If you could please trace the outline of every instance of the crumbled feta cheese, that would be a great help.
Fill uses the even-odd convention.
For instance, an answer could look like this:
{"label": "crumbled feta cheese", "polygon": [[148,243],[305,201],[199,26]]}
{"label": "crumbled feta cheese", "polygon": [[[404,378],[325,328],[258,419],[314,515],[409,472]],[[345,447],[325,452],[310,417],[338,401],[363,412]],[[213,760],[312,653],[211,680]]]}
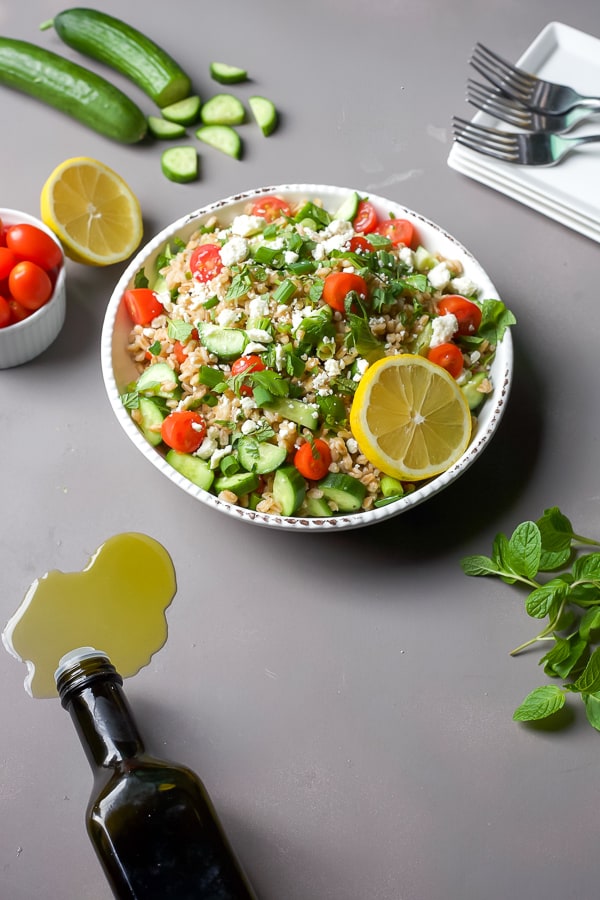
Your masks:
{"label": "crumbled feta cheese", "polygon": [[267,347],[262,343],[255,341],[249,341],[249,342],[244,349],[243,355],[248,355],[254,353],[261,353],[266,351]]}
{"label": "crumbled feta cheese", "polygon": [[287,249],[284,253],[284,260],[287,265],[291,265],[297,261],[299,257],[299,254],[295,252]]}
{"label": "crumbled feta cheese", "polygon": [[441,290],[448,285],[452,277],[449,268],[445,262],[440,262],[428,272],[427,277],[431,285],[437,290]]}
{"label": "crumbled feta cheese", "polygon": [[222,448],[218,449],[213,452],[210,458],[210,465],[209,463],[211,469],[216,469],[223,458],[231,453],[233,448],[230,444]]}
{"label": "crumbled feta cheese", "polygon": [[252,433],[260,427],[258,423],[251,419],[246,419],[242,424],[240,429],[242,434],[247,435]]}
{"label": "crumbled feta cheese", "polygon": [[348,242],[348,237],[344,234],[335,234],[323,242],[322,246],[327,254],[337,250],[343,250],[346,246]]}
{"label": "crumbled feta cheese", "polygon": [[233,236],[221,247],[220,252],[221,260],[225,266],[231,266],[244,260],[248,254],[248,243],[243,237],[237,236]]}
{"label": "crumbled feta cheese", "polygon": [[353,454],[357,453],[359,448],[357,441],[353,438],[348,438],[346,441],[346,447],[349,453]]}
{"label": "crumbled feta cheese", "polygon": [[321,388],[328,383],[328,377],[327,372],[321,371],[314,376],[312,381],[313,387],[317,390]]}
{"label": "crumbled feta cheese", "polygon": [[324,368],[326,373],[328,377],[334,377],[340,375],[340,374],[344,365],[343,361],[335,359],[329,359],[324,362]]}
{"label": "crumbled feta cheese", "polygon": [[247,237],[262,231],[265,225],[265,218],[251,215],[239,215],[233,219],[231,226],[231,232],[236,235],[243,237]]}
{"label": "crumbled feta cheese", "polygon": [[283,249],[284,245],[284,241],[282,237],[278,237],[273,240],[264,242],[264,246],[275,251]]}
{"label": "crumbled feta cheese", "polygon": [[480,351],[476,350],[470,354],[470,360],[471,364],[475,364],[480,360],[481,356],[481,355]]}
{"label": "crumbled feta cheese", "polygon": [[240,404],[241,408],[246,415],[253,409],[257,408],[256,402],[252,396],[242,396],[240,399]]}
{"label": "crumbled feta cheese", "polygon": [[469,297],[477,295],[479,291],[477,285],[466,276],[453,278],[450,283],[451,289],[462,296]]}
{"label": "crumbled feta cheese", "polygon": [[317,243],[312,252],[313,259],[316,261],[320,261],[324,259],[326,255],[325,249],[323,245],[319,243]]}
{"label": "crumbled feta cheese", "polygon": [[219,312],[216,320],[218,325],[222,327],[226,327],[232,324],[236,320],[237,316],[236,311],[229,309],[224,309]]}
{"label": "crumbled feta cheese", "polygon": [[414,265],[414,254],[413,250],[409,247],[404,246],[400,250],[398,255],[400,260],[405,264],[411,267],[415,266]]}
{"label": "crumbled feta cheese", "polygon": [[356,368],[358,372],[362,375],[367,369],[369,365],[368,361],[362,357],[358,357],[355,361]]}
{"label": "crumbled feta cheese", "polygon": [[458,328],[458,322],[456,316],[451,313],[447,313],[432,320],[432,335],[429,347],[433,348],[450,341]]}
{"label": "crumbled feta cheese", "polygon": [[249,303],[249,316],[252,318],[258,318],[264,316],[268,313],[269,306],[268,302],[261,297],[252,299]]}
{"label": "crumbled feta cheese", "polygon": [[207,434],[199,448],[196,450],[194,455],[202,459],[209,459],[218,448],[218,443],[216,439]]}
{"label": "crumbled feta cheese", "polygon": [[273,341],[272,335],[267,331],[262,329],[256,328],[250,328],[245,331],[250,341],[265,343],[269,343]]}

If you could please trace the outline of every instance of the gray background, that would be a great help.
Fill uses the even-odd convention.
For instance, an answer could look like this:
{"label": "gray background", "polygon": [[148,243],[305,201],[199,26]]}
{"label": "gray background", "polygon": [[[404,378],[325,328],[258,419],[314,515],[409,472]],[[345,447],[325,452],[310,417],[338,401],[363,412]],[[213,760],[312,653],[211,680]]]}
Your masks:
{"label": "gray background", "polygon": [[[188,187],[172,184],[160,175],[160,145],[127,147],[112,143],[32,99],[1,88],[1,204],[37,214],[40,188],[53,168],[67,157],[90,154],[124,175],[142,202],[146,238],[191,209],[244,189],[286,182],[333,183],[387,195],[442,225],[474,252],[517,317],[515,386],[501,428],[482,458],[451,488],[418,509],[376,527],[338,534],[303,535],[258,529],[207,509],[161,477],[124,436],[106,400],[99,365],[99,338],[106,303],[124,265],[99,270],[68,264],[68,315],[62,334],[45,354],[21,368],[0,372],[2,571],[0,619],[6,623],[34,579],[50,569],[79,570],[105,538],[122,531],[144,531],[164,544],[175,562],[179,591],[168,613],[169,637],[164,648],[126,689],[152,749],[189,764],[203,777],[261,900],[494,900],[507,897],[592,898],[599,892],[598,734],[587,725],[579,705],[560,731],[513,724],[511,711],[532,688],[545,681],[537,651],[513,660],[508,651],[534,633],[519,591],[493,580],[465,578],[459,566],[463,555],[489,552],[494,535],[559,504],[581,533],[600,536],[598,473],[598,244],[447,168],[452,114],[471,114],[463,98],[470,50],[477,39],[516,60],[549,21],[557,20],[600,37],[598,1],[422,0],[306,0],[302,3],[174,0],[158,9],[134,0],[96,4],[149,32],[189,70],[204,98],[219,88],[207,77],[210,60],[246,66],[255,81],[236,92],[269,95],[281,110],[281,128],[267,141],[251,124],[243,127],[247,156],[239,163],[200,145],[202,180]],[[91,786],[90,772],[68,716],[55,701],[32,701],[22,689],[25,668],[3,651],[0,655],[0,896],[5,900],[107,900],[109,892],[83,829],[83,814]],[[0,1],[0,33],[42,44],[73,57],[53,33],[38,34],[37,24],[60,10],[60,3]],[[134,88],[111,76],[150,112],[151,104]]]}

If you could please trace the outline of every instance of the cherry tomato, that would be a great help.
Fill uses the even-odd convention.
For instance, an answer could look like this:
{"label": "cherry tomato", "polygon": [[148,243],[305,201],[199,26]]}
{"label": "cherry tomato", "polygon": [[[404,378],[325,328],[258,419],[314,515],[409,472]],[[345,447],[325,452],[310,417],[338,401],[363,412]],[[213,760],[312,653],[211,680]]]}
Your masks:
{"label": "cherry tomato", "polygon": [[440,366],[445,369],[455,378],[459,376],[463,368],[464,363],[463,356],[457,345],[448,342],[439,345],[429,350],[427,357],[430,361]]}
{"label": "cherry tomato", "polygon": [[[177,340],[173,344],[173,354],[176,358],[180,366],[184,363],[187,358],[187,355],[184,349],[187,343]],[[198,340],[199,336],[197,329],[194,328],[190,334],[189,340]]]}
{"label": "cherry tomato", "polygon": [[17,300],[9,298],[8,303],[11,313],[11,320],[10,324],[15,324],[25,319],[30,315],[32,311],[28,309]]}
{"label": "cherry tomato", "polygon": [[44,269],[49,270],[62,263],[62,253],[57,243],[45,232],[34,225],[24,223],[7,227],[6,235],[6,246],[16,254],[19,259],[32,261]]}
{"label": "cherry tomato", "polygon": [[352,224],[355,231],[365,234],[372,232],[376,229],[379,221],[375,208],[369,201],[363,200],[359,202],[356,216],[354,218]]}
{"label": "cherry tomato", "polygon": [[[266,365],[258,355],[251,354],[241,357],[234,361],[231,368],[231,375],[236,376],[246,373],[261,371],[266,369]],[[242,384],[240,387],[240,394],[247,396],[252,396],[253,392],[251,385]]]}
{"label": "cherry tomato", "polygon": [[316,481],[322,479],[327,474],[332,457],[329,445],[323,440],[318,438],[304,443],[296,452],[294,458],[294,465],[303,477],[309,480]]}
{"label": "cherry tomato", "polygon": [[458,333],[462,335],[472,335],[477,332],[481,323],[482,315],[481,309],[477,305],[460,295],[446,295],[438,303],[438,311],[441,314],[453,313],[458,321]]}
{"label": "cherry tomato", "polygon": [[154,292],[149,288],[133,288],[125,291],[123,298],[125,305],[131,319],[135,324],[142,325],[147,325],[151,323],[153,319],[160,315],[164,312],[164,307]]}
{"label": "cherry tomato", "polygon": [[349,251],[357,253],[366,252],[370,252],[374,250],[373,245],[365,238],[359,235],[354,235],[349,242]]}
{"label": "cherry tomato", "polygon": [[219,245],[207,243],[200,245],[193,250],[190,259],[190,268],[193,276],[199,281],[205,283],[217,276],[223,268],[223,263],[221,259]]}
{"label": "cherry tomato", "polygon": [[256,200],[253,204],[251,210],[252,215],[258,216],[264,218],[267,222],[271,222],[283,215],[287,216],[291,216],[291,208],[284,200],[272,195],[267,195]]}
{"label": "cherry tomato", "polygon": [[391,219],[391,218],[380,223],[374,230],[376,233],[388,238],[391,242],[393,246],[404,245],[408,247],[412,247],[415,237],[414,227],[411,222],[405,219]]}
{"label": "cherry tomato", "polygon": [[10,272],[8,283],[11,296],[30,311],[35,311],[45,304],[50,298],[52,294],[52,282],[44,269],[32,262],[25,260],[16,264]]}
{"label": "cherry tomato", "polygon": [[0,246],[0,280],[8,278],[11,270],[16,264],[19,261],[15,253],[10,249],[4,246]]}
{"label": "cherry tomato", "polygon": [[335,272],[330,274],[325,278],[323,290],[323,300],[333,309],[342,313],[345,313],[345,300],[348,293],[353,291],[366,298],[368,295],[368,287],[366,282],[363,277],[355,273]]}
{"label": "cherry tomato", "polygon": [[183,453],[192,453],[200,447],[206,434],[206,422],[199,413],[189,410],[171,412],[162,422],[161,433],[162,440],[175,451]]}
{"label": "cherry tomato", "polygon": [[2,296],[0,296],[0,328],[7,327],[11,322],[12,317],[10,305],[8,300]]}

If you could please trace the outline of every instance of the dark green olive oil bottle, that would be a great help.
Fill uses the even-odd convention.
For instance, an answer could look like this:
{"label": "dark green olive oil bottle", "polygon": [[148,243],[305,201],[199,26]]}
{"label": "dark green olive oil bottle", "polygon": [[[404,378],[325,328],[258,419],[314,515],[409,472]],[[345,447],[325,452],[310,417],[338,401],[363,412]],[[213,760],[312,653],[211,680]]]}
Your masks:
{"label": "dark green olive oil bottle", "polygon": [[94,784],[86,815],[88,832],[115,896],[121,900],[257,900],[230,847],[203,784],[193,772],[182,766],[154,758],[147,754],[122,688],[122,679],[106,655],[91,648],[82,648],[62,658],[55,677],[61,703],[69,712],[93,771]]}

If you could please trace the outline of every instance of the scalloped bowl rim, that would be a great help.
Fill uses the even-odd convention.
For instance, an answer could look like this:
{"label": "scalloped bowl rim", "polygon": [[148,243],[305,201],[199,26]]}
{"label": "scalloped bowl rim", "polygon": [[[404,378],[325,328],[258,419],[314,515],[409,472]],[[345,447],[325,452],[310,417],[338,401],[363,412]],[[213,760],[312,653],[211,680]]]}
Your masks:
{"label": "scalloped bowl rim", "polygon": [[[502,418],[510,391],[513,371],[513,348],[511,334],[507,331],[497,349],[492,369],[493,393],[484,401],[473,438],[461,458],[446,471],[397,501],[368,511],[317,518],[265,514],[229,503],[195,485],[169,465],[159,451],[148,443],[121,402],[120,395],[125,385],[135,378],[133,363],[127,355],[123,332],[131,327],[122,303],[123,292],[132,285],[136,273],[162,250],[168,240],[180,234],[186,239],[205,218],[220,213],[224,222],[241,212],[248,202],[262,195],[271,194],[301,198],[321,198],[329,210],[338,208],[327,204],[329,199],[338,205],[355,189],[315,184],[287,184],[262,187],[236,194],[201,207],[169,224],[143,246],[126,268],[114,289],[106,309],[101,338],[101,363],[104,382],[109,401],[119,423],[129,438],[147,460],[174,484],[209,507],[247,523],[286,530],[303,531],[335,531],[359,528],[394,517],[426,501],[452,483],[468,469],[491,440]],[[470,252],[449,233],[422,215],[396,202],[368,192],[369,199],[382,214],[411,219],[419,230],[425,246],[438,251],[448,258],[461,259],[467,276],[481,287],[484,298],[498,298],[498,293],[485,271]]]}

